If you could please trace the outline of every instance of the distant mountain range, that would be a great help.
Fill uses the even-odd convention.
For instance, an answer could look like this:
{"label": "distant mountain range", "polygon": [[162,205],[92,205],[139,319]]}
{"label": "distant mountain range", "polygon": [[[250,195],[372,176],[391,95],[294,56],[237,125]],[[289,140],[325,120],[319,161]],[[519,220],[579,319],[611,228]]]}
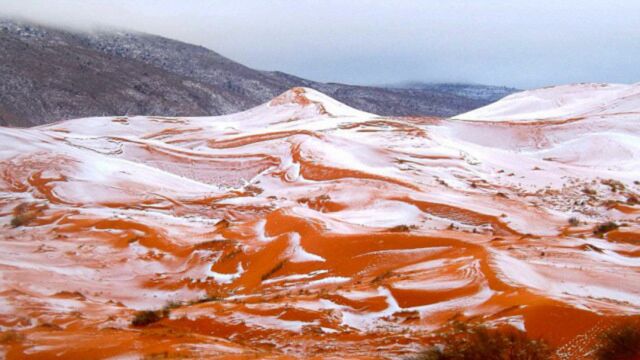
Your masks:
{"label": "distant mountain range", "polygon": [[521,90],[515,88],[500,86],[494,86],[459,83],[432,83],[410,82],[390,87],[407,89],[428,90],[443,93],[452,94],[472,99],[489,102],[489,103],[497,101],[510,94],[521,91]]}
{"label": "distant mountain range", "polygon": [[176,116],[220,115],[244,110],[267,101],[290,88],[303,86],[316,89],[353,107],[376,114],[401,116],[414,115],[452,116],[483,106],[518,90],[509,88],[466,84],[425,84],[415,83],[389,87],[359,86],[311,81],[281,72],[255,70],[226,58],[209,49],[149,34],[117,31],[105,31],[85,33],[56,29],[35,24],[3,19],[0,23],[0,126],[32,126],[70,118],[109,115],[153,115]]}

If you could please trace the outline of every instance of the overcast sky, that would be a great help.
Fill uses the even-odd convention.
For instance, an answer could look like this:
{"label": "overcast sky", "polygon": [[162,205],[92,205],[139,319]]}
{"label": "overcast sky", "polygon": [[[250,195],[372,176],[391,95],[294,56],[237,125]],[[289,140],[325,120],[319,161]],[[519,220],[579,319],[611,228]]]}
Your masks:
{"label": "overcast sky", "polygon": [[279,70],[315,80],[365,84],[384,84],[408,81],[455,81],[514,86],[524,88],[575,82],[640,82],[640,0],[634,0],[386,0],[144,0],[0,0],[0,16],[19,16],[52,24],[83,28],[106,25],[152,33],[205,46],[246,65],[263,70]]}

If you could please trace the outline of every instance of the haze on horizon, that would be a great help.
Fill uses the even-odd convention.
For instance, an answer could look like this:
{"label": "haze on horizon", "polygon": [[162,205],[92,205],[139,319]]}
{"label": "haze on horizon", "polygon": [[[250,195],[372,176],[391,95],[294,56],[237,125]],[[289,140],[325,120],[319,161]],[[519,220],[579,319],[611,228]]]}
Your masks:
{"label": "haze on horizon", "polygon": [[632,83],[640,81],[640,67],[636,65],[640,55],[640,2],[631,0],[607,1],[588,0],[544,1],[457,0],[441,1],[410,0],[398,2],[376,0],[342,1],[334,0],[264,1],[250,0],[221,1],[109,0],[0,0],[0,17],[17,17],[53,25],[82,29],[106,26],[147,32],[204,46],[251,67],[264,70],[278,70],[315,80],[362,84],[393,84],[408,81],[439,82],[468,82],[529,88],[557,84],[581,82],[611,82]]}

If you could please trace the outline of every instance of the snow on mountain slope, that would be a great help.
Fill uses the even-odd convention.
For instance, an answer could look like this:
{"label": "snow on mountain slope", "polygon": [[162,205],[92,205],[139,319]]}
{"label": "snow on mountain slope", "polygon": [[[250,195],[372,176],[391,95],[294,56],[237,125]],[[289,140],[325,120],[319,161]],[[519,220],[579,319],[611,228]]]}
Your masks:
{"label": "snow on mountain slope", "polygon": [[[265,104],[241,113],[217,117],[175,118],[137,116],[77,119],[28,129],[0,128],[0,214],[4,230],[0,242],[0,327],[14,339],[0,345],[7,358],[100,357],[184,356],[189,357],[242,356],[399,357],[411,354],[433,340],[430,331],[446,325],[451,317],[515,325],[564,349],[622,315],[640,315],[640,207],[637,200],[640,192],[640,129],[634,116],[609,115],[610,108],[600,108],[600,115],[575,122],[485,122],[424,118],[395,118],[360,112],[308,88],[294,88]],[[130,325],[134,311],[168,306],[169,314],[147,328]],[[608,220],[625,225],[606,233],[594,233],[594,227]],[[611,107],[624,108],[620,97],[611,97]],[[511,108],[527,108],[510,99]],[[558,329],[560,323],[580,325]]]}
{"label": "snow on mountain slope", "polygon": [[499,101],[481,108],[453,117],[454,119],[463,120],[490,121],[514,121],[559,120],[601,115],[609,115],[640,112],[640,83],[631,85],[621,84],[602,84],[586,83],[580,84],[557,86],[520,92],[509,96]]}

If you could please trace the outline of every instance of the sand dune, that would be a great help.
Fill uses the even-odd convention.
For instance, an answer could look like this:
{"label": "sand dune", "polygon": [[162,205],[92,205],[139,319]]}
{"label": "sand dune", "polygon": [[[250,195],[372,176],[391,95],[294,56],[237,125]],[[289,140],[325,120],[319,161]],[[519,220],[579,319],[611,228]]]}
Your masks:
{"label": "sand dune", "polygon": [[[122,358],[158,354],[192,357],[251,358],[257,356],[395,357],[412,354],[431,341],[430,333],[453,318],[510,324],[561,349],[560,358],[579,358],[587,351],[577,343],[622,316],[640,314],[640,206],[637,202],[640,181],[640,102],[629,100],[638,85],[577,85],[520,93],[456,119],[382,117],[351,108],[311,89],[295,88],[259,107],[234,115],[195,118],[115,117],[77,119],[29,129],[0,128],[0,207],[4,226],[0,254],[0,326],[15,335],[1,346],[5,358]],[[147,327],[130,326],[135,310],[159,309],[173,301],[170,315]],[[602,235],[594,234],[593,227],[610,220],[623,226]]]}

